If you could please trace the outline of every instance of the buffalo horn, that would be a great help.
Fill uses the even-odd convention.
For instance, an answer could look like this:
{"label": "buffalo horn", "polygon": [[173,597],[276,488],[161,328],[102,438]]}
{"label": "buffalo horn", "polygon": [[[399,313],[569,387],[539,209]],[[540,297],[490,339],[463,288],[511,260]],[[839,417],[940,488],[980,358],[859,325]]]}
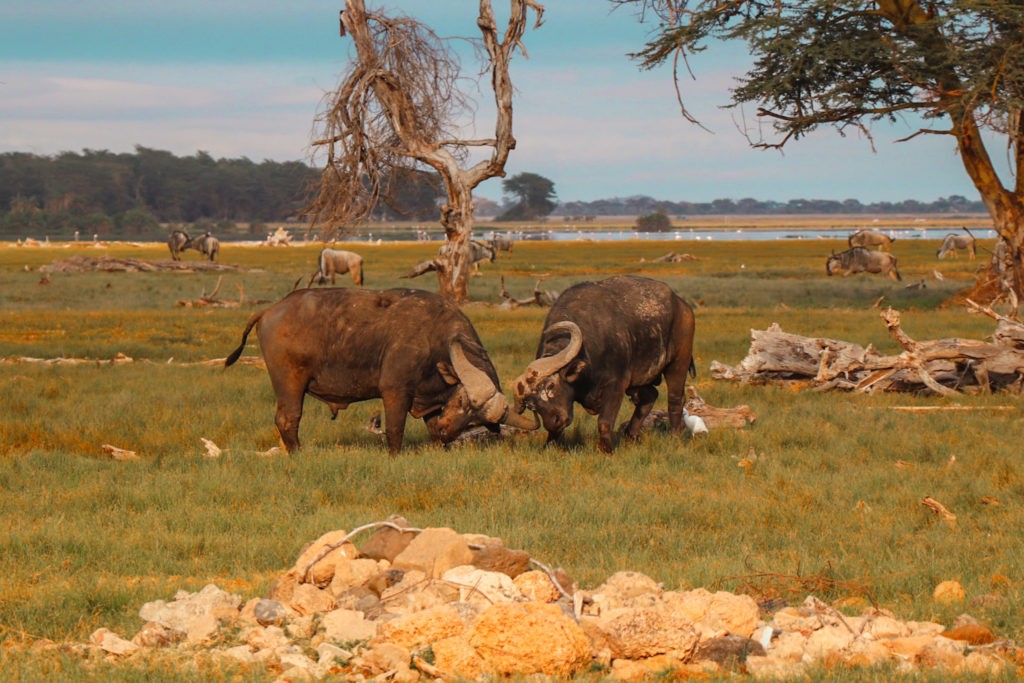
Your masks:
{"label": "buffalo horn", "polygon": [[455,372],[466,389],[471,403],[475,406],[481,406],[497,393],[497,387],[488,375],[470,362],[467,358],[460,342],[454,340],[450,346],[450,357]]}
{"label": "buffalo horn", "polygon": [[515,385],[519,386],[521,381],[525,381],[530,386],[539,379],[552,375],[568,364],[578,354],[582,344],[582,333],[578,325],[570,321],[561,321],[547,328],[544,333],[545,337],[556,331],[568,330],[570,334],[570,340],[563,350],[551,356],[536,359],[529,365],[521,377],[516,380]]}

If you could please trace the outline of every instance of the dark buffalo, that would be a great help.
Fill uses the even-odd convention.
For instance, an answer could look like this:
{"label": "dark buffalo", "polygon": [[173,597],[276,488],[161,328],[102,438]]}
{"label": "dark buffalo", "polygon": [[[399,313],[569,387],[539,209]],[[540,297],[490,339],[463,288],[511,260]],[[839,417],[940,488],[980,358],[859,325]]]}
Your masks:
{"label": "dark buffalo", "polygon": [[573,420],[573,403],[598,416],[599,448],[609,454],[613,449],[614,422],[626,394],[636,406],[625,435],[636,438],[659,393],[656,388],[664,375],[668,391],[668,408],[672,432],[679,433],[682,424],[687,374],[693,371],[694,316],[692,309],[663,282],[635,276],[619,276],[600,281],[579,283],[565,290],[556,300],[546,319],[535,359],[514,383],[517,411],[533,410],[539,417],[553,442]]}
{"label": "dark buffalo", "polygon": [[191,239],[187,232],[175,228],[170,234],[167,243],[173,260],[177,261],[181,259],[181,254],[187,247]]}
{"label": "dark buffalo", "polygon": [[291,452],[299,447],[298,429],[306,393],[325,402],[335,416],[351,403],[378,398],[383,400],[386,438],[390,453],[401,450],[407,414],[423,419],[433,440],[449,443],[469,426],[484,425],[495,431],[503,424],[535,430],[537,423],[509,410],[508,400],[501,392],[497,374],[470,321],[456,306],[435,294],[413,289],[377,291],[348,288],[317,289],[306,289],[293,292],[269,308],[251,317],[243,333],[241,345],[225,360],[225,367],[234,363],[241,354],[250,331],[257,326],[262,354],[277,398],[276,425],[285,447]]}
{"label": "dark buffalo", "polygon": [[198,238],[190,239],[184,248],[187,249],[193,249],[208,257],[210,261],[215,261],[219,250],[219,240],[208,231]]}
{"label": "dark buffalo", "polygon": [[897,281],[902,279],[898,271],[896,257],[889,253],[869,250],[863,247],[854,247],[838,254],[833,253],[826,261],[826,271],[828,275],[839,274],[845,276],[863,272],[886,275]]}

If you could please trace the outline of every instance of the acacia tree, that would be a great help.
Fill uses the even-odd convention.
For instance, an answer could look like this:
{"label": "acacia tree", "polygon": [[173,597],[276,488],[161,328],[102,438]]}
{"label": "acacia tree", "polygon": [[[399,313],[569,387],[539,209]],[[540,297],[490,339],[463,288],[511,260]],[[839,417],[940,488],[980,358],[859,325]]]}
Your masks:
{"label": "acacia tree", "polygon": [[[963,166],[992,217],[999,238],[987,271],[977,282],[971,296],[1007,300],[1016,311],[1022,291],[1022,244],[1024,240],[1024,140],[1024,1],[1008,0],[610,0],[617,5],[632,5],[644,19],[653,14],[661,23],[654,36],[636,56],[644,69],[672,61],[676,78],[676,90],[684,115],[692,121],[679,94],[679,69],[690,55],[706,49],[709,39],[741,40],[747,44],[755,61],[733,91],[730,106],[756,105],[758,117],[771,122],[772,137],[750,138],[755,147],[780,148],[822,126],[833,126],[841,133],[858,129],[871,140],[870,125],[909,114],[920,116],[922,127],[901,142],[922,135],[945,135],[954,140]],[[994,138],[1004,139],[1012,177],[1003,182],[985,144]]]}
{"label": "acacia tree", "polygon": [[503,192],[518,197],[518,201],[508,210],[498,217],[498,220],[530,220],[542,218],[549,215],[557,206],[554,182],[538,174],[532,173],[520,173],[502,181]]}
{"label": "acacia tree", "polygon": [[[496,108],[495,136],[488,139],[462,139],[455,132],[461,117],[470,111],[470,100],[458,89],[461,73],[458,57],[447,42],[417,20],[367,11],[364,0],[348,0],[340,16],[342,36],[351,35],[356,57],[336,90],[327,96],[329,106],[317,119],[321,135],[312,144],[327,151],[318,193],[306,210],[312,226],[319,225],[326,236],[335,235],[340,228],[366,219],[387,190],[388,179],[402,177],[394,168],[431,168],[440,175],[447,196],[439,217],[447,238],[436,262],[441,294],[458,303],[468,302],[469,246],[473,223],[472,189],[488,178],[504,176],[504,165],[516,142],[512,132],[512,85],[509,73],[510,59],[517,48],[526,55],[521,42],[530,8],[536,13],[535,29],[542,23],[543,7],[534,0],[510,0],[510,14],[504,30],[500,34],[490,0],[479,0],[477,25],[482,35],[478,42],[489,67]],[[491,147],[491,156],[464,168],[473,147]]]}

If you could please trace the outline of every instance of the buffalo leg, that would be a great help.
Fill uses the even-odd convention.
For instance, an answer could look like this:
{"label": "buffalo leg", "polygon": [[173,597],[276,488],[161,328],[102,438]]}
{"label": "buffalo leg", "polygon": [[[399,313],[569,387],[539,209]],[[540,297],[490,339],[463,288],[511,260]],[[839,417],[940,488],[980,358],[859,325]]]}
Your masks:
{"label": "buffalo leg", "polygon": [[404,438],[404,430],[408,412],[411,407],[411,398],[404,392],[387,392],[382,396],[384,411],[386,439],[389,453],[394,456],[401,450]]}
{"label": "buffalo leg", "polygon": [[297,397],[278,397],[275,421],[281,440],[286,450],[290,453],[299,449],[300,445],[298,434],[299,425],[302,415],[304,395],[300,393]]}
{"label": "buffalo leg", "polygon": [[647,385],[628,390],[628,394],[636,407],[627,427],[626,434],[630,439],[636,439],[639,437],[642,427],[644,421],[651,411],[658,397],[658,390],[653,386]]}
{"label": "buffalo leg", "polygon": [[685,403],[685,387],[687,374],[689,370],[690,358],[687,354],[684,365],[681,359],[666,367],[664,374],[667,386],[668,400],[668,412],[671,429],[674,434],[680,433],[683,424],[682,420]]}
{"label": "buffalo leg", "polygon": [[607,401],[598,414],[598,446],[599,450],[607,454],[611,454],[614,448],[613,441],[615,421],[618,415],[624,395],[624,392],[615,392],[609,396]]}

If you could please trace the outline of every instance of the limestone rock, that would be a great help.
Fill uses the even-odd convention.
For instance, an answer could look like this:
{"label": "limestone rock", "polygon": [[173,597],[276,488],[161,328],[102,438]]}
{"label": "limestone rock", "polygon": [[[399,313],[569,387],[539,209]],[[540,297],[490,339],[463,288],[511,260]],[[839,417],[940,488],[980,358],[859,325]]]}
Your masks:
{"label": "limestone rock", "polygon": [[530,555],[524,551],[509,549],[499,542],[495,543],[493,538],[490,543],[484,544],[478,549],[472,549],[472,559],[470,564],[482,570],[504,573],[513,579],[529,569]]}
{"label": "limestone rock", "polygon": [[442,575],[444,581],[458,588],[460,602],[478,602],[482,601],[487,604],[520,601],[523,597],[511,578],[505,573],[484,570],[468,565],[451,568]]}
{"label": "limestone rock", "polygon": [[619,571],[608,578],[606,582],[592,592],[591,598],[599,607],[600,611],[605,611],[625,607],[653,606],[664,591],[662,585],[649,577],[639,572],[627,571]]}
{"label": "limestone rock", "polygon": [[390,563],[366,558],[360,558],[336,563],[334,567],[335,571],[329,586],[330,592],[336,596],[347,590],[364,585],[373,578],[390,569]]}
{"label": "limestone rock", "polygon": [[701,643],[696,651],[695,660],[711,660],[724,669],[734,670],[742,667],[749,656],[765,656],[765,651],[761,644],[749,638],[736,635],[731,635],[708,640]]}
{"label": "limestone rock", "polygon": [[392,643],[411,651],[434,642],[463,634],[465,627],[457,609],[449,605],[446,605],[399,616],[384,623],[380,626],[373,643]]}
{"label": "limestone rock", "polygon": [[383,674],[389,674],[388,679],[402,681],[415,680],[419,677],[409,679],[410,670],[411,653],[406,649],[391,643],[379,643],[353,660],[353,664],[371,676],[379,676]]}
{"label": "limestone rock", "polygon": [[613,610],[601,616],[599,620],[600,627],[607,636],[608,645],[614,658],[639,659],[672,652],[688,653],[696,644],[698,637],[692,621],[671,611],[655,607],[625,607]]}
{"label": "limestone rock", "polygon": [[275,600],[261,599],[253,606],[253,615],[255,619],[261,626],[274,625],[281,625],[287,617],[287,611],[284,605]]}
{"label": "limestone rock", "polygon": [[580,626],[555,605],[535,603],[507,603],[492,606],[478,617],[470,632],[469,642],[486,664],[488,670],[503,675],[520,675],[541,674],[552,676],[568,677],[578,671],[589,661],[590,645]]}
{"label": "limestone rock", "polygon": [[949,604],[963,602],[965,598],[965,591],[962,585],[956,581],[944,581],[936,586],[933,595],[934,600],[941,604]]}
{"label": "limestone rock", "polygon": [[[302,582],[308,581],[320,587],[328,585],[335,574],[335,565],[346,560],[354,559],[358,556],[358,552],[354,545],[347,541],[343,542],[347,535],[345,530],[334,530],[326,533],[304,548],[290,571]],[[341,544],[338,548],[332,550],[312,567],[309,578],[305,576],[306,569],[312,561],[329,547]]]}
{"label": "limestone rock", "polygon": [[440,670],[451,676],[463,679],[475,679],[481,677],[486,671],[485,662],[471,645],[466,635],[458,635],[435,641],[431,647],[434,654],[434,665]]}
{"label": "limestone rock", "polygon": [[561,596],[558,590],[545,572],[537,570],[524,572],[512,579],[515,586],[525,598],[532,601],[545,603],[556,602]]}
{"label": "limestone rock", "polygon": [[335,601],[329,591],[318,588],[312,584],[298,584],[294,589],[286,605],[300,615],[309,615],[333,610]]}
{"label": "limestone rock", "polygon": [[758,605],[750,596],[738,595],[723,591],[712,593],[704,589],[696,589],[680,593],[669,592],[663,593],[662,600],[666,609],[685,617],[694,623],[703,640],[728,635],[735,635],[749,639],[757,626],[760,616]]}
{"label": "limestone rock", "polygon": [[241,602],[240,596],[229,594],[210,583],[196,594],[180,590],[172,602],[156,601],[144,604],[140,610],[139,615],[144,620],[154,622],[173,630],[185,633],[187,642],[194,644],[203,642],[217,631],[220,620],[238,614],[238,608]]}
{"label": "limestone rock", "polygon": [[406,570],[418,570],[433,578],[440,578],[448,569],[472,563],[473,554],[462,535],[449,528],[430,528],[422,530],[393,561],[393,567]]}
{"label": "limestone rock", "polygon": [[250,629],[245,633],[245,642],[250,646],[258,650],[271,650],[288,645],[291,642],[281,627],[273,626],[261,627],[257,626]]}
{"label": "limestone rock", "polygon": [[174,630],[156,622],[147,622],[137,634],[132,638],[132,642],[141,647],[159,648],[171,646],[179,643],[185,638],[186,634],[180,631]]}
{"label": "limestone rock", "polygon": [[139,645],[132,642],[121,637],[115,633],[105,628],[99,628],[90,635],[90,643],[111,654],[120,655],[129,655],[139,650]]}
{"label": "limestone rock", "polygon": [[[416,532],[402,532],[390,527],[379,527],[360,548],[361,555],[367,558],[392,562],[409,544],[416,536]],[[402,528],[406,528],[412,526],[401,516],[391,516],[386,520]]]}
{"label": "limestone rock", "polygon": [[952,629],[941,634],[942,637],[965,642],[970,645],[976,646],[990,644],[996,640],[995,634],[986,626],[974,618],[967,615],[962,615],[956,619]]}
{"label": "limestone rock", "polygon": [[367,620],[362,612],[341,609],[328,612],[323,615],[320,624],[324,631],[324,636],[328,642],[341,643],[347,643],[367,641],[374,637],[377,632],[377,623]]}

